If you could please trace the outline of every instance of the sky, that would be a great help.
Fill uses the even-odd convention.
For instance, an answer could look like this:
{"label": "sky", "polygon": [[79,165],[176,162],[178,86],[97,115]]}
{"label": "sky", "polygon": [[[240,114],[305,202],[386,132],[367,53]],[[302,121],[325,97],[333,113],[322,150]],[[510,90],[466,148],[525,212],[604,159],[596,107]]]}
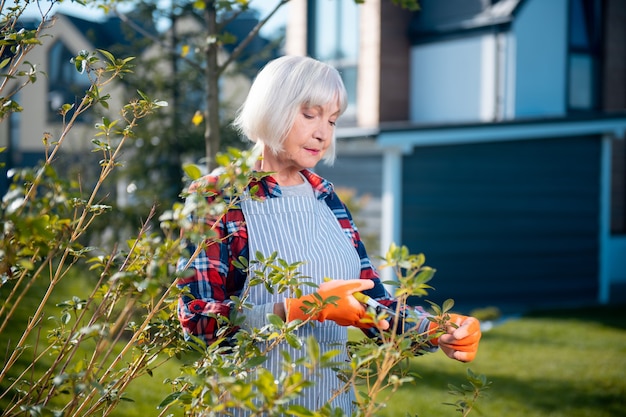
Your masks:
{"label": "sky", "polygon": [[[83,6],[77,3],[67,0],[59,4],[55,5],[52,10],[55,12],[62,13],[88,19],[99,20],[104,18],[104,12],[96,7]],[[261,31],[261,34],[265,36],[270,35],[276,31],[279,27],[283,26],[286,20],[286,13],[288,4],[281,7],[279,11],[266,24]],[[281,0],[250,0],[250,7],[260,11],[260,18],[265,17]],[[26,17],[39,17],[40,13],[34,0],[30,2],[24,15]],[[132,2],[127,2],[127,5],[121,6],[119,10],[124,11],[132,8]],[[41,0],[42,8],[48,8],[51,1]],[[164,7],[168,7],[168,0],[160,0]],[[163,25],[160,29],[167,29]],[[9,3],[15,4],[15,2],[9,1]]]}

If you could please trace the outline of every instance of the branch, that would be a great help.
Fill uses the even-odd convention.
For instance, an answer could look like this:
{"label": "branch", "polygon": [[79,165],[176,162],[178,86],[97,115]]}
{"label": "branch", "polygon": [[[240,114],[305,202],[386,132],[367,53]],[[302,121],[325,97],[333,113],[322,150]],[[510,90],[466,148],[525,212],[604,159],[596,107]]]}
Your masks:
{"label": "branch", "polygon": [[[124,14],[120,13],[117,9],[113,8],[113,13],[132,29],[153,42],[159,45],[165,52],[176,55],[180,59],[181,59],[187,63],[193,68],[198,71],[203,71],[203,67],[197,63],[178,53],[176,49],[176,45],[171,45],[164,41],[158,36],[156,36],[149,31],[143,28],[134,21],[130,19]],[[174,20],[172,24],[175,24]]]}
{"label": "branch", "polygon": [[284,5],[291,0],[281,0],[271,12],[262,20],[258,23],[246,37],[233,51],[222,65],[218,66],[217,72],[218,78],[222,74],[229,65],[238,58],[241,54],[243,50],[257,35],[260,30],[273,15]]}

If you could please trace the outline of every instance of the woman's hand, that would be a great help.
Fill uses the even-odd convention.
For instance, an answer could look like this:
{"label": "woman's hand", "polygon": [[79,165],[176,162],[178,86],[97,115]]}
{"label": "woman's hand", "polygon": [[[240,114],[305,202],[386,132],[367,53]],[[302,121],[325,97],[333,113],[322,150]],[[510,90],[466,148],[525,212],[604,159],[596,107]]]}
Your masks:
{"label": "woman's hand", "polygon": [[449,314],[450,319],[446,324],[445,329],[441,329],[437,323],[431,323],[431,334],[439,330],[446,332],[437,338],[430,340],[430,343],[439,346],[448,357],[464,362],[470,362],[475,358],[481,336],[480,323],[476,318],[455,314]]}
{"label": "woman's hand", "polygon": [[331,297],[338,297],[335,301],[328,303],[321,309],[314,307],[321,304],[319,298],[312,294],[303,296],[299,298],[289,298],[285,300],[286,312],[286,320],[291,321],[297,319],[303,320],[310,318],[322,322],[325,320],[331,320],[342,326],[361,326],[360,321],[366,314],[365,307],[351,295],[359,291],[364,291],[373,288],[374,282],[368,279],[356,279],[352,280],[333,280],[322,283],[316,292],[323,301]]}

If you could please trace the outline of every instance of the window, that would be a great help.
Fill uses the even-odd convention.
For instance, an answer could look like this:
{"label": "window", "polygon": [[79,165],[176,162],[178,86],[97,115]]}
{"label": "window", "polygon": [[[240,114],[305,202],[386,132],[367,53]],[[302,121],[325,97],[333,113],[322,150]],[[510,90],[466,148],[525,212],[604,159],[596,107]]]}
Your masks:
{"label": "window", "polygon": [[[21,164],[21,154],[20,147],[21,133],[20,126],[23,121],[22,114],[23,113],[15,111],[10,113],[8,116],[8,138],[6,160],[6,168],[10,169]],[[13,95],[11,99],[18,103],[20,100],[20,93],[18,92]]]}
{"label": "window", "polygon": [[569,53],[568,64],[569,68],[568,93],[568,106],[570,110],[575,111],[579,110],[584,111],[595,110],[599,108],[599,67],[601,44],[601,0],[570,0],[569,21]]}
{"label": "window", "polygon": [[307,47],[309,55],[315,58],[328,63],[338,69],[341,74],[348,93],[349,100],[347,114],[354,114],[356,105],[359,40],[359,6],[353,1],[323,0],[309,1],[309,38]]}
{"label": "window", "polygon": [[53,44],[48,52],[48,64],[47,68],[48,78],[48,121],[59,121],[59,109],[65,104],[72,104],[82,99],[86,91],[90,86],[88,75],[77,71],[75,66],[71,61],[75,55],[60,41]]}

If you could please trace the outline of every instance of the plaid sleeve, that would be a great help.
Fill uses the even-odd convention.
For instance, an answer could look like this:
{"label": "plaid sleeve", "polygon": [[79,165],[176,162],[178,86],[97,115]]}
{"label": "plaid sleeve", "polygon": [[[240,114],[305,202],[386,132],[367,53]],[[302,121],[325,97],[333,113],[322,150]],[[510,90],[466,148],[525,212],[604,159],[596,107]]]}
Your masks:
{"label": "plaid sleeve", "polygon": [[215,340],[219,324],[218,316],[228,317],[232,308],[231,296],[239,294],[245,282],[245,273],[234,267],[232,261],[240,256],[246,256],[247,246],[247,233],[243,219],[243,215],[239,209],[233,209],[217,220],[208,217],[201,219],[196,219],[192,213],[191,222],[202,221],[214,230],[215,235],[205,242],[207,247],[200,251],[196,258],[190,261],[190,257],[196,250],[196,245],[185,239],[185,248],[188,255],[180,258],[177,264],[177,271],[181,272],[186,269],[192,272],[181,274],[176,283],[178,288],[187,290],[178,300],[178,316],[187,340],[192,334],[208,344]]}

